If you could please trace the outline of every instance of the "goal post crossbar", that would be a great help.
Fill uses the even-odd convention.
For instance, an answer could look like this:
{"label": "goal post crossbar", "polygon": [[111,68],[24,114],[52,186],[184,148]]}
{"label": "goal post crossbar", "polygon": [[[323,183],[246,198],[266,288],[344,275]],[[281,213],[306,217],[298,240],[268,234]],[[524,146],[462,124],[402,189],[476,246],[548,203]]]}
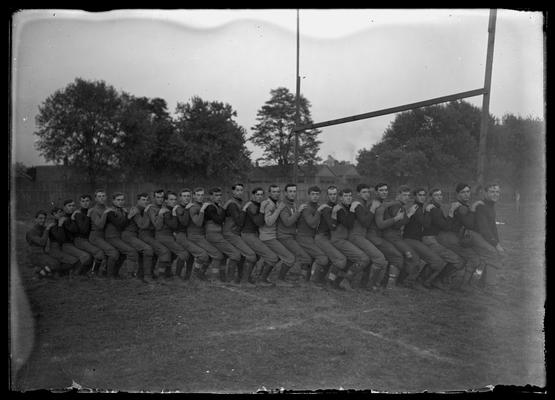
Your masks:
{"label": "goal post crossbar", "polygon": [[384,115],[391,114],[428,106],[457,100],[465,98],[478,96],[487,93],[485,88],[478,89],[467,91],[445,96],[435,98],[423,101],[403,105],[379,110],[370,112],[332,120],[298,126],[293,129],[294,132],[334,125],[365,119],[371,118]]}

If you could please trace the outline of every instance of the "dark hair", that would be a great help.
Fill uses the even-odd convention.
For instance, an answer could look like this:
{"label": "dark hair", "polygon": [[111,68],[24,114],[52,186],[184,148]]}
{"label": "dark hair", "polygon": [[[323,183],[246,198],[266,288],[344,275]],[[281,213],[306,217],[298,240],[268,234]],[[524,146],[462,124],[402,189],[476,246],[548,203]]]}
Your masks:
{"label": "dark hair", "polygon": [[491,183],[487,183],[484,187],[484,192],[487,192],[491,187],[500,186],[498,183],[494,182],[489,182]]}
{"label": "dark hair", "polygon": [[74,200],[70,199],[66,199],[65,201],[64,199],[63,206],[66,206],[67,204],[74,203]]}
{"label": "dark hair", "polygon": [[274,188],[278,188],[280,187],[276,184],[270,184],[269,187],[268,192],[271,192],[271,189]]}
{"label": "dark hair", "polygon": [[455,188],[456,193],[460,193],[461,191],[467,187],[470,189],[471,188],[470,185],[469,185],[465,183],[458,183]]}
{"label": "dark hair", "polygon": [[370,189],[370,186],[369,185],[364,183],[359,183],[361,184],[358,184],[356,188],[357,192],[361,192],[362,189]]}
{"label": "dark hair", "polygon": [[204,188],[202,187],[196,187],[194,190],[194,192],[195,194],[201,191],[204,191]]}
{"label": "dark hair", "polygon": [[410,192],[410,187],[406,185],[401,185],[400,187],[399,185],[398,191],[399,195],[401,193]]}
{"label": "dark hair", "polygon": [[209,189],[209,194],[212,195],[215,193],[221,193],[222,191],[222,189],[218,187],[213,187]]}
{"label": "dark hair", "polygon": [[310,194],[312,192],[320,193],[321,191],[321,189],[317,186],[312,186],[308,188],[308,194]]}
{"label": "dark hair", "polygon": [[329,191],[331,189],[336,189],[336,190],[338,189],[337,186],[333,185],[331,185],[327,187],[327,191]]}
{"label": "dark hair", "polygon": [[124,196],[124,193],[120,192],[115,192],[117,193],[112,194],[112,199],[116,199],[115,198],[120,196]]}
{"label": "dark hair", "polygon": [[284,186],[284,191],[288,191],[286,190],[290,187],[297,187],[297,185],[292,183],[289,183]]}
{"label": "dark hair", "polygon": [[95,198],[97,194],[100,193],[105,193],[105,194],[107,193],[105,189],[96,189],[94,192],[94,194]]}
{"label": "dark hair", "polygon": [[345,188],[339,191],[339,195],[342,196],[345,194],[352,194],[352,189],[348,188]]}
{"label": "dark hair", "polygon": [[439,191],[440,191],[442,190],[438,187],[436,187],[432,188],[429,192],[429,194],[430,196]]}
{"label": "dark hair", "polygon": [[51,214],[53,215],[60,211],[63,211],[62,208],[58,207],[53,207],[51,210]]}
{"label": "dark hair", "polygon": [[389,188],[389,185],[386,183],[381,182],[377,184],[376,184],[374,188],[377,192],[378,191],[380,187],[387,186],[385,187]]}
{"label": "dark hair", "polygon": [[84,194],[80,196],[80,199],[84,199],[88,198],[89,200],[93,200],[92,199],[91,195],[87,194]]}
{"label": "dark hair", "polygon": [[244,188],[244,185],[241,183],[235,183],[235,184],[231,186],[231,190],[235,190],[237,186],[240,186]]}
{"label": "dark hair", "polygon": [[264,189],[261,187],[254,187],[256,188],[252,189],[251,193],[254,194],[256,194],[256,192],[261,191],[264,193]]}
{"label": "dark hair", "polygon": [[48,215],[47,212],[41,209],[42,210],[38,210],[35,214],[35,218],[38,218],[39,215],[43,215],[47,216]]}
{"label": "dark hair", "polygon": [[412,192],[415,197],[419,192],[424,191],[426,194],[426,189],[422,187],[419,187],[417,188]]}
{"label": "dark hair", "polygon": [[137,200],[138,200],[143,197],[144,197],[148,198],[149,196],[149,194],[145,192],[141,192],[143,193],[140,193],[136,196]]}
{"label": "dark hair", "polygon": [[161,193],[165,195],[165,190],[163,189],[158,189],[156,190],[152,193],[157,194]]}
{"label": "dark hair", "polygon": [[177,194],[175,192],[171,191],[167,191],[165,194],[164,198],[167,200],[168,199],[170,195],[172,195],[176,197],[177,197]]}

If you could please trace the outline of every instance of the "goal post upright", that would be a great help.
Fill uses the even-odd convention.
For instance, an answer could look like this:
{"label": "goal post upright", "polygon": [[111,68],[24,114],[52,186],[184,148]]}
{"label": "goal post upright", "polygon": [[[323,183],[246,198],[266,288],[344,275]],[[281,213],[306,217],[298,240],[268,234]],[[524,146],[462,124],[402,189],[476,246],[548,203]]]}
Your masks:
{"label": "goal post upright", "polygon": [[478,155],[477,178],[478,185],[483,187],[484,181],[484,175],[487,143],[487,139],[489,120],[489,107],[491,86],[493,59],[495,32],[497,9],[491,9],[490,12],[488,27],[488,39],[484,84],[484,92],[482,104],[482,110],[480,131]]}
{"label": "goal post upright", "polygon": [[[299,62],[299,51],[300,47],[299,26],[299,9],[297,9],[297,39],[296,72],[296,97],[295,104],[296,108],[295,115],[295,126],[298,126],[300,122],[300,85]],[[298,179],[298,149],[299,141],[298,139],[299,131],[294,129],[293,131],[294,137],[294,152],[293,175],[293,182],[296,186]]]}

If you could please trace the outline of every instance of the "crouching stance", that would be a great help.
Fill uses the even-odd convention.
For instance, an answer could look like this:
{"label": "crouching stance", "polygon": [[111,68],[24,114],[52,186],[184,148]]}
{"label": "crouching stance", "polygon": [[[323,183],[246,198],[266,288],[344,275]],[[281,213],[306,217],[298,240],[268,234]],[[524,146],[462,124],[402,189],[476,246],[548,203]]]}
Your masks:
{"label": "crouching stance", "polygon": [[56,222],[55,225],[50,227],[49,231],[49,246],[48,253],[60,263],[59,271],[67,271],[72,270],[77,272],[81,270],[81,263],[78,258],[64,251],[63,248],[64,243],[69,243],[69,239],[63,227],[63,224],[66,218],[62,209],[56,206],[52,211],[51,214],[54,218]]}
{"label": "crouching stance", "polygon": [[[238,268],[238,264],[241,258],[241,253],[223,237],[223,224],[225,220],[225,210],[221,207],[222,190],[218,187],[210,189],[210,203],[206,208],[204,217],[205,221],[206,239],[216,248],[228,258],[229,268],[233,275],[236,275]],[[219,265],[219,277],[221,282],[227,282],[225,258]]]}
{"label": "crouching stance", "polygon": [[127,244],[133,248],[138,252],[138,264],[137,277],[146,283],[152,282],[153,257],[154,252],[151,246],[139,239],[138,235],[140,229],[147,229],[150,223],[149,217],[145,211],[149,197],[147,193],[140,193],[137,197],[137,202],[135,206],[131,208],[127,217],[129,221],[127,225],[124,229],[121,235],[121,239]]}
{"label": "crouching stance", "polygon": [[[409,244],[403,239],[402,232],[409,220],[416,210],[416,207],[412,206],[407,210],[404,209],[410,195],[410,189],[406,186],[400,186],[395,202],[383,204],[376,210],[376,223],[379,229],[382,229],[384,238],[394,245],[404,256],[404,267],[396,278],[396,283],[408,287],[413,287],[422,267],[419,256]],[[395,271],[390,270],[390,278],[395,279],[392,275]]]}
{"label": "crouching stance", "polygon": [[339,278],[346,269],[347,265],[347,258],[331,243],[331,232],[336,229],[336,224],[331,216],[333,207],[337,204],[338,191],[337,186],[328,186],[327,193],[328,202],[323,204],[318,207],[320,214],[320,221],[318,225],[314,240],[317,246],[325,253],[329,260],[329,264],[321,270],[316,272],[315,283],[326,283],[326,275],[333,285],[339,284]]}
{"label": "crouching stance", "polygon": [[309,199],[301,213],[297,225],[297,243],[315,260],[310,269],[306,270],[304,279],[309,282],[312,276],[316,282],[321,282],[325,269],[329,262],[328,257],[317,244],[315,238],[316,231],[321,221],[321,214],[318,202],[320,197],[320,188],[316,186],[308,188]]}
{"label": "crouching stance", "polygon": [[[173,256],[177,258],[176,263],[176,275],[180,276],[186,261],[190,255],[184,247],[175,240],[174,233],[178,228],[179,221],[176,213],[177,209],[177,196],[174,192],[168,191],[165,195],[165,201],[159,210],[154,222],[155,232],[155,239],[170,251]],[[160,266],[160,273],[163,273],[165,278],[172,279],[171,262],[168,267],[168,264]]]}
{"label": "crouching stance", "polygon": [[349,233],[349,240],[366,254],[369,258],[371,262],[370,268],[363,271],[363,276],[361,280],[361,287],[376,291],[384,278],[387,266],[387,262],[382,252],[367,238],[369,229],[374,219],[374,215],[370,210],[370,187],[366,184],[360,184],[357,186],[358,198],[350,204],[349,211],[354,214],[354,221],[353,226]]}
{"label": "crouching stance", "polygon": [[122,233],[129,223],[128,214],[127,209],[123,208],[125,200],[123,193],[114,193],[112,196],[112,206],[107,209],[108,211],[106,219],[105,237],[106,241],[119,251],[120,256],[112,276],[119,279],[119,272],[124,262],[130,263],[129,269],[135,274],[137,274],[138,266],[138,251],[127,243],[122,238]]}
{"label": "crouching stance", "polygon": [[105,238],[105,231],[107,215],[110,210],[106,206],[106,192],[102,190],[97,190],[95,193],[95,205],[87,211],[87,215],[91,221],[91,230],[89,236],[89,241],[95,246],[101,249],[106,256],[106,272],[108,276],[115,276],[118,261],[120,255],[119,251],[108,242]]}
{"label": "crouching stance", "polygon": [[205,211],[210,204],[209,202],[204,202],[204,189],[199,187],[194,189],[194,201],[185,206],[189,213],[190,221],[187,227],[187,238],[196,245],[204,250],[210,259],[210,264],[205,263],[199,268],[195,270],[195,274],[198,279],[203,280],[207,280],[206,272],[210,270],[210,275],[219,274],[220,266],[224,259],[224,255],[215,247],[209,242],[205,236]]}
{"label": "crouching stance", "polygon": [[242,184],[235,184],[232,188],[232,197],[223,207],[225,214],[225,221],[223,227],[223,237],[241,253],[241,259],[236,270],[234,269],[235,263],[229,263],[228,280],[237,284],[241,282],[242,276],[245,275],[244,281],[248,283],[253,267],[257,261],[257,257],[254,251],[244,240],[241,236],[241,231],[245,223],[247,212],[244,208],[242,196],[244,188]]}
{"label": "crouching stance", "polygon": [[[243,208],[245,215],[245,220],[241,232],[241,237],[248,246],[255,252],[256,256],[262,260],[262,269],[263,277],[260,282],[257,282],[260,286],[272,286],[273,284],[267,280],[267,275],[279,261],[278,256],[259,239],[259,229],[265,225],[264,216],[260,211],[264,192],[263,188],[257,187],[252,190],[252,194],[251,201],[247,202]],[[245,267],[242,278],[243,282],[255,283],[256,281],[256,274],[251,270]]]}
{"label": "crouching stance", "polygon": [[46,224],[47,213],[41,210],[36,213],[34,226],[26,233],[26,240],[29,245],[28,261],[30,266],[35,268],[35,272],[42,276],[50,275],[54,271],[72,268],[72,265],[67,263],[62,264],[55,258],[52,255],[48,254],[47,247],[50,229],[55,226],[55,223],[50,223]]}
{"label": "crouching stance", "polygon": [[431,226],[431,221],[430,214],[426,212],[424,203],[427,196],[425,189],[419,188],[414,191],[415,200],[414,204],[416,208],[405,227],[403,233],[403,240],[426,262],[426,266],[421,272],[419,278],[424,286],[428,288],[433,288],[446,289],[441,282],[440,275],[447,263],[441,257],[422,241],[425,228]]}
{"label": "crouching stance", "polygon": [[339,276],[341,280],[336,279],[332,282],[335,287],[340,287],[348,290],[352,290],[354,276],[360,274],[367,268],[370,263],[370,259],[368,255],[348,240],[349,236],[349,232],[353,227],[355,218],[355,214],[349,211],[352,201],[352,189],[344,189],[339,192],[340,200],[339,204],[335,205],[332,210],[332,219],[337,228],[331,231],[331,240],[333,245],[343,253],[352,264],[346,271],[341,271]]}

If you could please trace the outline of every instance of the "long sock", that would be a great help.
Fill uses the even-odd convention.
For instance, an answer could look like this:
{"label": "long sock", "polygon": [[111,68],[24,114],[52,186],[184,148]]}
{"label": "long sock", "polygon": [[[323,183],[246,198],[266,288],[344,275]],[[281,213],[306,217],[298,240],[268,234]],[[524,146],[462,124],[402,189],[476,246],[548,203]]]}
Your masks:
{"label": "long sock", "polygon": [[273,268],[273,265],[266,263],[264,263],[261,276],[261,281],[266,282],[268,281],[268,278]]}
{"label": "long sock", "polygon": [[153,276],[157,274],[154,273],[154,271],[157,271],[159,259],[157,254],[154,254],[152,260],[152,264],[151,273]]}
{"label": "long sock", "polygon": [[454,273],[458,272],[452,263],[448,263],[443,269],[440,274],[439,279],[443,279],[441,280],[447,281],[451,279]]}
{"label": "long sock", "polygon": [[143,262],[143,266],[142,267],[144,276],[152,277],[153,273],[153,257],[149,255],[144,255],[144,253],[142,258]]}
{"label": "long sock", "polygon": [[391,288],[395,286],[398,278],[399,270],[395,265],[390,264],[389,267],[388,280],[386,286],[386,287]]}
{"label": "long sock", "polygon": [[107,260],[107,264],[106,268],[107,272],[107,276],[111,277],[115,276],[116,272],[116,264],[118,260],[112,257],[109,257]]}
{"label": "long sock", "polygon": [[307,280],[310,281],[312,278],[314,282],[318,282],[320,278],[321,274],[321,270],[322,271],[324,267],[314,262],[311,267],[311,270],[309,271],[309,275]]}
{"label": "long sock", "polygon": [[373,264],[372,264],[369,269],[368,287],[373,288],[377,286],[378,286],[378,282],[380,282],[382,276],[381,273],[383,269]]}
{"label": "long sock", "polygon": [[246,262],[246,258],[243,256],[242,255],[237,265],[236,277],[235,282],[240,282],[244,271],[244,266]]}
{"label": "long sock", "polygon": [[209,269],[209,263],[204,263],[204,264],[193,266],[193,274],[191,274],[191,278],[193,276],[198,279],[204,281],[207,279],[207,272]]}
{"label": "long sock", "polygon": [[238,276],[236,282],[243,282],[247,283],[248,282],[252,282],[252,278],[251,275],[254,265],[254,263],[246,261],[245,262],[243,266],[243,272],[242,276]]}
{"label": "long sock", "polygon": [[440,275],[443,269],[444,268],[442,268],[435,271],[431,271],[431,272],[427,277],[424,282],[427,286],[431,285]]}
{"label": "long sock", "polygon": [[164,271],[165,277],[169,278],[173,276],[172,270],[172,266],[177,257],[176,256],[172,254],[172,261],[165,265],[165,269]]}
{"label": "long sock", "polygon": [[280,269],[279,272],[278,279],[283,280],[284,280],[288,271],[290,270],[291,266],[288,266],[284,264],[282,264]]}
{"label": "long sock", "polygon": [[167,277],[166,273],[168,270],[168,268],[171,272],[171,262],[167,261],[160,261],[159,259],[158,264],[158,269],[159,273],[158,274],[159,276],[163,274]]}
{"label": "long sock", "polygon": [[371,267],[369,265],[362,270],[361,280],[360,281],[360,286],[363,287],[363,288],[368,286],[370,282]]}
{"label": "long sock", "polygon": [[195,258],[191,255],[190,255],[186,262],[186,265],[184,277],[183,279],[186,280],[190,279],[194,265],[195,261]]}
{"label": "long sock", "polygon": [[98,273],[100,269],[103,262],[103,260],[101,259],[95,259],[93,262],[90,272],[93,273]]}
{"label": "long sock", "polygon": [[181,259],[183,258],[178,258],[176,264],[176,273],[175,273],[177,277],[181,277],[181,274],[183,269],[185,265],[185,260]]}
{"label": "long sock", "polygon": [[210,265],[206,275],[207,275],[207,279],[211,281],[214,281],[219,274],[220,269],[221,261],[213,259]]}
{"label": "long sock", "polygon": [[302,265],[301,266],[301,270],[303,274],[303,280],[306,282],[310,281],[310,280],[312,273],[312,268],[314,267],[309,264],[304,264]]}
{"label": "long sock", "polygon": [[[238,282],[239,275],[238,272],[238,265],[240,262],[240,260],[235,260],[229,259],[227,271],[226,281],[230,281],[229,282],[233,281]],[[224,268],[224,272],[226,271]]]}
{"label": "long sock", "polygon": [[143,278],[145,274],[144,271],[144,257],[142,253],[139,253],[138,256],[138,261],[137,263],[138,267],[136,272],[136,276],[139,278]]}
{"label": "long sock", "polygon": [[220,269],[220,278],[222,282],[226,282],[237,281],[238,273],[238,264],[241,260],[235,260],[229,259],[227,264],[227,268],[225,268],[225,264],[223,269]]}
{"label": "long sock", "polygon": [[321,267],[317,272],[316,270],[317,273],[315,277],[315,281],[320,283],[324,283],[326,281],[326,277],[331,269],[331,264],[329,263],[325,266],[321,266]]}
{"label": "long sock", "polygon": [[76,275],[81,275],[83,272],[85,268],[85,267],[82,262],[78,260],[76,264],[75,262],[74,268],[73,270]]}

